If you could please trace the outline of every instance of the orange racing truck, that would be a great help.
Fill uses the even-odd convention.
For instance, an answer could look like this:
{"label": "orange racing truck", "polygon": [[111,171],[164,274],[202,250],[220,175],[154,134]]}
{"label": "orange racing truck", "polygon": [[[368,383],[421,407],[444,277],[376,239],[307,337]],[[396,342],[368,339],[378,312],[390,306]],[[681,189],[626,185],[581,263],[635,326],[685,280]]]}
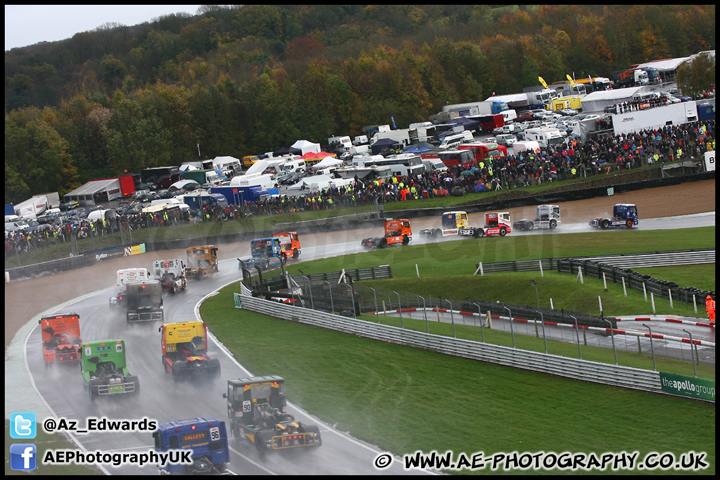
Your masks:
{"label": "orange racing truck", "polygon": [[297,232],[283,232],[279,233],[272,234],[272,238],[279,238],[282,251],[282,255],[286,258],[291,257],[296,260],[300,255],[301,249],[299,238]]}
{"label": "orange racing truck", "polygon": [[374,237],[366,238],[361,241],[362,246],[370,248],[372,247],[383,248],[390,245],[407,245],[412,239],[412,232],[410,222],[408,219],[387,219],[384,224],[385,235],[382,237]]}
{"label": "orange racing truck", "polygon": [[218,248],[213,245],[208,245],[204,246],[198,246],[187,248],[187,264],[185,272],[187,278],[201,279],[207,276],[211,276],[218,271],[218,265],[217,254]]}
{"label": "orange racing truck", "polygon": [[43,354],[46,368],[49,364],[56,363],[76,362],[80,360],[81,354],[81,340],[79,324],[79,315],[76,313],[67,313],[42,316],[39,322],[41,330],[43,345]]}

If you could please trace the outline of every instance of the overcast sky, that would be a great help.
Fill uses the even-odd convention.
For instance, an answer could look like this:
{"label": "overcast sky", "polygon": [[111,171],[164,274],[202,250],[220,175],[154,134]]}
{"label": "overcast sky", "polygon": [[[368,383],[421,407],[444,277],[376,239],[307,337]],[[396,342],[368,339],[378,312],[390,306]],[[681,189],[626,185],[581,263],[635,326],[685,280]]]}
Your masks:
{"label": "overcast sky", "polygon": [[44,41],[52,42],[72,38],[76,33],[93,30],[106,23],[113,22],[131,26],[147,22],[158,16],[182,12],[195,15],[200,5],[37,5],[5,5],[5,51],[18,47],[28,46]]}

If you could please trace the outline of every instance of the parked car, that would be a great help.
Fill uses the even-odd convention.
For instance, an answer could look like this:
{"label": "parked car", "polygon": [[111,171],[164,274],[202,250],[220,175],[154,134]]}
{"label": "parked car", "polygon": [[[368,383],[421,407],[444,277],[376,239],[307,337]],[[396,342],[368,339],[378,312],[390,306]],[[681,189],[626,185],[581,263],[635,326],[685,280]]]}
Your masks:
{"label": "parked car", "polygon": [[514,135],[510,134],[501,134],[496,136],[497,143],[504,146],[509,147],[513,145],[516,141],[516,137]]}
{"label": "parked car", "polygon": [[75,201],[68,201],[70,202],[61,203],[59,206],[60,210],[63,211],[71,210],[79,207],[79,202]]}
{"label": "parked car", "polygon": [[164,190],[159,190],[155,192],[155,196],[156,195],[158,199],[167,199],[172,198],[174,197],[173,193],[166,189],[162,189]]}
{"label": "parked car", "polygon": [[570,108],[565,108],[567,109],[562,109],[557,111],[557,113],[559,113],[564,116],[571,116],[577,114],[578,112],[577,110]]}
{"label": "parked car", "polygon": [[516,123],[530,121],[534,119],[532,113],[528,112],[524,112],[523,114],[519,115],[518,116],[515,120]]}

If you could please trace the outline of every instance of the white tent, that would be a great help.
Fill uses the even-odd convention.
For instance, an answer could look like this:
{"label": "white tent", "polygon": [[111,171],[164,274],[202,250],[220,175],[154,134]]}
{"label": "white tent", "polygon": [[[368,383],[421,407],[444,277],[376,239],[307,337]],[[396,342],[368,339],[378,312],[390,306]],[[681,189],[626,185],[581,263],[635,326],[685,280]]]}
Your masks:
{"label": "white tent", "polygon": [[257,161],[250,167],[248,169],[245,173],[245,176],[255,173],[262,173],[268,166],[268,161],[269,160],[263,159]]}
{"label": "white tent", "polygon": [[332,157],[328,156],[316,164],[312,165],[312,168],[316,169],[316,170],[339,165],[343,164],[343,161]]}
{"label": "white tent", "polygon": [[584,97],[581,101],[582,109],[583,113],[596,112],[603,112],[604,108],[620,102],[630,101],[634,95],[645,87],[630,87],[617,89],[596,91]]}
{"label": "white tent", "polygon": [[297,140],[291,147],[299,149],[302,151],[302,156],[309,152],[317,153],[321,153],[321,147],[319,143],[314,143],[304,140]]}
{"label": "white tent", "polygon": [[167,188],[170,190],[182,189],[184,188],[188,185],[194,184],[198,186],[200,186],[200,185],[197,181],[193,180],[181,180],[172,184]]}
{"label": "white tent", "polygon": [[180,166],[179,169],[181,172],[190,171],[199,170],[198,168],[192,165],[186,164],[184,164]]}

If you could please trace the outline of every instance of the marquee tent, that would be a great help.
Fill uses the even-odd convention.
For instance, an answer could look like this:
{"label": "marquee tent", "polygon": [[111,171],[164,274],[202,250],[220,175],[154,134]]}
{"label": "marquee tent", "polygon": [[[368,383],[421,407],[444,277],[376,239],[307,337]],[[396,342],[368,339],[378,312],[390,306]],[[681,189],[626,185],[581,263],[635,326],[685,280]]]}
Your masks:
{"label": "marquee tent", "polygon": [[617,103],[622,102],[630,101],[634,95],[645,87],[631,87],[609,90],[602,90],[593,92],[584,97],[581,101],[581,104],[583,113],[598,112],[602,112],[606,107],[611,106]]}
{"label": "marquee tent", "polygon": [[291,154],[294,155],[299,155],[297,156],[303,155],[303,153],[300,149],[293,147],[283,147],[277,151],[273,152],[274,157],[275,156],[279,156]]}
{"label": "marquee tent", "polygon": [[385,138],[379,140],[371,145],[371,151],[373,155],[380,154],[384,148],[391,148],[393,147],[398,148],[402,147],[402,142],[397,141],[389,138]]}
{"label": "marquee tent", "polygon": [[343,161],[341,160],[330,157],[327,157],[322,160],[313,166],[313,168],[318,169],[322,169],[327,167],[336,166],[343,164]]}
{"label": "marquee tent", "polygon": [[306,140],[298,140],[290,147],[299,149],[303,155],[311,152],[318,153],[321,151],[321,147],[319,143],[313,143]]}

